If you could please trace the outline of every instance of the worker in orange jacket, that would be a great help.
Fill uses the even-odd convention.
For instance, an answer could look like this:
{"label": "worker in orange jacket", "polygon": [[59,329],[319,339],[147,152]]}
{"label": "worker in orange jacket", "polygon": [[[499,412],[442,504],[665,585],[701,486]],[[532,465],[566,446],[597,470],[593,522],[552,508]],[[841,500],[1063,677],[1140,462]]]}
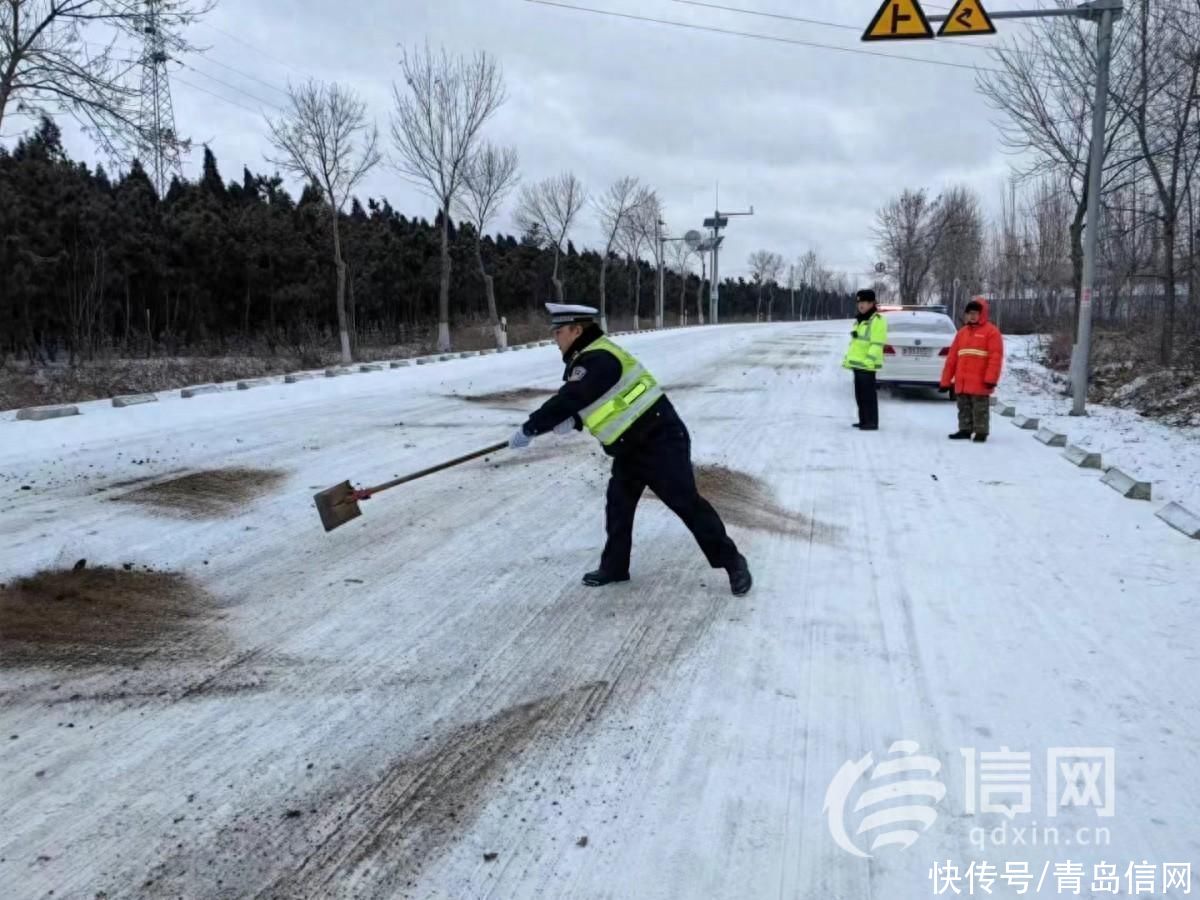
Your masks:
{"label": "worker in orange jacket", "polygon": [[987,441],[990,425],[990,398],[998,384],[1002,370],[1004,353],[1002,333],[990,322],[988,301],[982,297],[975,297],[965,308],[965,324],[958,332],[950,348],[941,378],[940,391],[947,392],[953,388],[957,398],[959,423],[957,432],[949,435],[950,440],[966,440],[973,436],[976,443]]}

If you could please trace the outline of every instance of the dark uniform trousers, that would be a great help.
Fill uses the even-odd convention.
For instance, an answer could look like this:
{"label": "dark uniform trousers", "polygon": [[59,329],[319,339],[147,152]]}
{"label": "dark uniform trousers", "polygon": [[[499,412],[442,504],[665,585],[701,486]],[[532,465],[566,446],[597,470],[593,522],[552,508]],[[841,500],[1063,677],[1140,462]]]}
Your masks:
{"label": "dark uniform trousers", "polygon": [[858,408],[859,424],[865,427],[878,427],[879,422],[877,380],[876,372],[854,369],[854,377],[855,397]]}
{"label": "dark uniform trousers", "polygon": [[698,493],[690,456],[690,435],[684,425],[671,423],[637,447],[615,457],[607,490],[606,517],[607,541],[601,559],[601,570],[614,575],[626,575],[629,569],[635,511],[641,495],[647,487],[681,519],[691,532],[713,568],[727,567],[736,563],[739,554],[716,510]]}

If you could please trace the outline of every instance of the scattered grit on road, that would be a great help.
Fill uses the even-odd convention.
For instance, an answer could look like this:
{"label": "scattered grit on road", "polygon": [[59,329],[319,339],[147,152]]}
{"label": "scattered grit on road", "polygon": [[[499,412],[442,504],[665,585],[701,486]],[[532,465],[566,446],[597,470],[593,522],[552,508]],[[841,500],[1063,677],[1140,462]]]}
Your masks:
{"label": "scattered grit on road", "polygon": [[[595,592],[578,583],[600,553],[607,460],[585,436],[539,438],[527,454],[503,452],[371,499],[360,518],[327,536],[311,505],[312,493],[344,479],[373,484],[502,439],[553,386],[562,368],[553,348],[111,410],[45,423],[0,422],[0,893],[8,898],[485,898],[929,897],[930,862],[1078,860],[1200,860],[1191,801],[1198,779],[1184,757],[1200,724],[1200,702],[1181,672],[1196,669],[1198,547],[1024,432],[999,421],[987,446],[950,444],[954,407],[936,396],[883,397],[880,433],[855,432],[841,323],[680,330],[625,339],[664,383],[690,427],[700,488],[721,511],[755,569],[754,593],[734,600],[676,519],[650,495],[639,509],[631,583]],[[973,847],[961,748],[1005,747],[1043,757],[1049,747],[1115,747],[1119,796],[1110,847]],[[904,739],[940,760],[946,793],[935,822],[913,847],[860,860],[835,845],[822,805],[839,767]]]}

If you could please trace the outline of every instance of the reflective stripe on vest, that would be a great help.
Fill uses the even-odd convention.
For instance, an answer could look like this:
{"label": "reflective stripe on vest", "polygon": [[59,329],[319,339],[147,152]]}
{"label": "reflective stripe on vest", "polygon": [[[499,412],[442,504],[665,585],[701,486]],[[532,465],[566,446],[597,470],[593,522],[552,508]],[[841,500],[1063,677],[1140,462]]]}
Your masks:
{"label": "reflective stripe on vest", "polygon": [[958,351],[958,356],[973,356],[986,358],[990,355],[990,351],[984,350],[963,348]]}
{"label": "reflective stripe on vest", "polygon": [[618,359],[623,370],[619,381],[603,395],[578,413],[586,429],[605,446],[611,445],[664,394],[656,380],[635,358],[603,336],[589,345],[584,352],[598,350],[610,353]]}

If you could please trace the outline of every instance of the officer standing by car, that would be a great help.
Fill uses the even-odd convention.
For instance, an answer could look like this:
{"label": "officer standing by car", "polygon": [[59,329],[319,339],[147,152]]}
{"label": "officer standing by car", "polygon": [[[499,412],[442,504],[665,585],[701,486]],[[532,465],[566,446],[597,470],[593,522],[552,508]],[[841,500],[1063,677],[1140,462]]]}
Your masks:
{"label": "officer standing by car", "polygon": [[886,319],[878,310],[875,292],[869,289],[857,291],[857,315],[851,342],[843,362],[843,367],[853,371],[856,403],[858,408],[858,422],[853,425],[863,431],[878,431],[879,424],[877,382],[877,374],[882,367],[888,329]]}
{"label": "officer standing by car", "polygon": [[606,503],[606,541],[599,568],[583,576],[584,585],[597,586],[628,581],[634,517],[639,498],[648,487],[687,525],[712,567],[726,569],[733,595],[747,594],[753,584],[750,570],[714,508],[697,491],[690,453],[690,433],[655,379],[634,357],[609,339],[595,322],[599,311],[587,306],[547,303],[555,338],[565,362],[564,386],[534,412],[509,441],[513,449],[527,448],[534,437],[551,431],[562,434],[585,429],[598,439],[613,462]]}

